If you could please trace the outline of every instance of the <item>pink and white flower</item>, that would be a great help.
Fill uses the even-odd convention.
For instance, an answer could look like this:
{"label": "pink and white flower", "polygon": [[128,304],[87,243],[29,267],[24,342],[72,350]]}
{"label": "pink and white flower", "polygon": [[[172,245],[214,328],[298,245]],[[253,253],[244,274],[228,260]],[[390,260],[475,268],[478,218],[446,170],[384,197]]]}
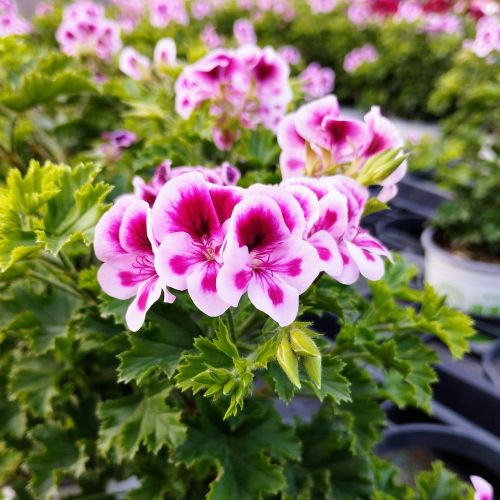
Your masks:
{"label": "pink and white flower", "polygon": [[366,44],[361,47],[356,48],[352,50],[345,56],[344,60],[343,67],[346,72],[351,73],[355,72],[358,68],[364,64],[371,63],[375,62],[378,58],[378,53],[374,46],[370,44]]}
{"label": "pink and white flower", "polygon": [[[298,312],[299,295],[309,287],[318,275],[319,270],[317,254],[313,247],[290,229],[290,223],[297,227],[305,225],[304,216],[299,214],[293,204],[288,205],[282,193],[275,195],[281,199],[282,206],[272,197],[261,194],[248,194],[235,208],[230,222],[223,255],[223,264],[217,276],[217,291],[224,301],[236,307],[243,293],[248,293],[248,297],[255,307],[267,314],[282,326],[286,326],[294,321]],[[289,219],[287,224],[283,210]]]}
{"label": "pink and white flower", "polygon": [[150,71],[151,63],[149,59],[131,47],[125,47],[120,54],[119,63],[119,69],[126,75],[135,80],[144,80],[150,78]]}
{"label": "pink and white flower", "polygon": [[176,44],[174,40],[170,38],[161,38],[157,43],[154,49],[154,54],[153,58],[155,65],[160,66],[175,67],[177,64],[177,51]]}
{"label": "pink and white flower", "polygon": [[189,19],[183,0],[151,0],[150,5],[150,21],[152,26],[160,28],[166,27],[172,22],[173,22],[183,25],[188,25]]}
{"label": "pink and white flower", "polygon": [[298,77],[307,100],[315,98],[322,97],[332,92],[334,87],[335,77],[335,72],[329,68],[323,68],[317,63],[310,63],[307,67]]}
{"label": "pink and white flower", "polygon": [[138,331],[144,322],[147,311],[160,297],[163,289],[165,302],[171,303],[176,299],[167,289],[165,283],[158,275],[154,266],[157,244],[151,233],[151,211],[146,202],[133,200],[129,195],[120,200],[107,212],[103,216],[96,227],[94,245],[96,257],[103,262],[98,272],[98,281],[104,292],[117,299],[125,300],[135,297],[127,309],[126,320],[128,328],[133,331]]}
{"label": "pink and white flower", "polygon": [[223,242],[226,224],[232,214],[234,206],[240,201],[243,195],[242,190],[234,187],[222,187],[207,183],[203,176],[196,171],[179,176],[166,183],[159,193],[153,206],[153,234],[161,242],[155,263],[158,273],[168,286],[180,290],[187,290],[194,303],[201,311],[210,316],[218,316],[227,310],[230,304],[217,293],[216,280],[222,264],[220,250]]}
{"label": "pink and white flower", "polygon": [[113,161],[119,158],[125,149],[129,148],[137,141],[137,137],[135,133],[124,129],[119,129],[111,132],[104,132],[101,137],[105,142],[99,146],[99,150],[108,161]]}
{"label": "pink and white flower", "polygon": [[236,40],[238,44],[242,45],[247,44],[255,44],[257,40],[253,25],[249,20],[245,19],[239,19],[235,21],[233,28],[233,33]]}
{"label": "pink and white flower", "polygon": [[470,479],[475,491],[474,496],[474,500],[494,500],[494,493],[492,485],[487,481],[481,477],[476,475],[471,475]]}

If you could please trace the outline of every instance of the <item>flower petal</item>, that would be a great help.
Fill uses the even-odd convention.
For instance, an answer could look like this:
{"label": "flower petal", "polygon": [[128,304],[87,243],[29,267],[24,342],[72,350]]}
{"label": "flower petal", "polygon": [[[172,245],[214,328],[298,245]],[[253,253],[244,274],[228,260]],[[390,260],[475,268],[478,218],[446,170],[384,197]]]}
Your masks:
{"label": "flower petal", "polygon": [[246,197],[235,207],[227,237],[227,240],[236,244],[240,247],[246,246],[250,252],[255,249],[261,250],[290,237],[290,231],[285,223],[280,207],[274,200],[266,196],[257,194],[255,195]]}
{"label": "flower petal", "polygon": [[155,268],[158,274],[167,286],[180,290],[185,290],[187,287],[187,278],[191,271],[193,266],[206,260],[202,254],[200,248],[193,243],[195,243],[191,236],[183,232],[176,232],[168,235],[164,238],[157,251],[155,257]]}
{"label": "flower petal", "polygon": [[239,247],[233,243],[229,243],[224,250],[223,259],[223,264],[217,275],[216,284],[218,294],[221,298],[232,306],[237,307],[241,297],[247,290],[249,282],[252,276],[252,270],[250,266],[250,259],[247,247]]}
{"label": "flower petal", "polygon": [[307,290],[319,274],[320,270],[318,255],[314,247],[304,240],[297,238],[291,238],[279,244],[273,249],[268,262],[259,267],[268,271],[271,276],[277,275],[292,287],[296,288],[300,294]]}
{"label": "flower petal", "polygon": [[284,220],[291,234],[301,237],[304,233],[306,225],[304,214],[298,202],[291,193],[290,193],[281,186],[272,185],[254,184],[246,191],[250,195],[254,195],[258,194],[267,196],[275,201],[278,205],[281,211]]}
{"label": "flower petal", "polygon": [[351,242],[346,241],[345,244],[348,251],[358,268],[361,274],[369,280],[379,280],[384,275],[385,267],[383,259],[380,256],[362,248]]}
{"label": "flower petal", "polygon": [[295,125],[298,133],[308,142],[319,145],[326,144],[326,134],[322,127],[325,117],[329,116],[335,118],[339,116],[339,107],[337,99],[334,95],[330,95],[312,102],[301,107],[296,113]]}
{"label": "flower petal", "polygon": [[292,150],[294,151],[283,151],[280,155],[280,166],[281,174],[283,179],[288,179],[294,177],[298,177],[304,175],[306,166],[305,151]]}
{"label": "flower petal", "polygon": [[219,316],[225,312],[230,306],[230,304],[221,299],[217,292],[216,282],[218,273],[221,266],[217,261],[212,260],[202,262],[194,265],[191,269],[186,281],[189,294],[195,305],[204,313],[209,316],[214,317]]}
{"label": "flower petal", "polygon": [[295,125],[296,113],[291,113],[283,118],[278,128],[277,135],[278,144],[284,151],[297,150],[302,151],[305,147],[305,141],[298,132]]}
{"label": "flower petal", "polygon": [[134,332],[139,330],[144,323],[146,314],[149,309],[161,296],[162,286],[157,276],[154,276],[141,283],[137,291],[136,297],[132,303],[128,307],[125,319],[129,329]]}
{"label": "flower petal", "polygon": [[128,253],[143,255],[152,253],[152,245],[148,236],[148,222],[147,220],[150,216],[150,208],[146,201],[138,200],[133,203],[125,210],[119,232],[119,237],[121,245]]}
{"label": "flower petal", "polygon": [[245,191],[241,188],[234,186],[221,186],[213,184],[210,184],[208,188],[211,199],[221,227],[231,216],[235,206],[241,201],[244,195]]}
{"label": "flower petal", "polygon": [[318,254],[321,272],[322,270],[332,277],[336,277],[342,272],[343,266],[343,261],[336,241],[328,232],[321,230],[312,235],[308,240],[308,241],[316,250]]}
{"label": "flower petal", "polygon": [[271,279],[267,279],[265,275],[254,275],[248,287],[248,295],[250,300],[255,307],[268,315],[278,323],[282,327],[289,325],[295,320],[298,313],[299,299],[299,292],[279,277],[275,276]]}
{"label": "flower petal", "polygon": [[97,258],[104,262],[112,259],[119,255],[125,254],[126,252],[121,245],[119,237],[120,228],[125,210],[135,199],[132,195],[117,199],[115,203],[101,218],[97,224],[95,229],[94,246],[94,251]]}
{"label": "flower petal", "polygon": [[288,192],[292,194],[299,204],[304,215],[306,226],[306,230],[310,230],[318,219],[319,215],[319,208],[318,199],[314,192],[305,186],[292,184],[286,185],[282,184]]}
{"label": "flower petal", "polygon": [[152,210],[152,220],[153,234],[158,241],[162,241],[167,234],[178,232],[188,233],[193,239],[198,240],[205,236],[210,237],[221,233],[221,227],[209,193],[208,186],[202,174],[195,172],[191,172],[179,176],[172,179],[163,186],[158,195]]}
{"label": "flower petal", "polygon": [[332,190],[319,201],[319,216],[317,221],[313,228],[313,232],[324,230],[328,232],[333,238],[339,238],[346,232],[348,220],[348,206],[346,197],[336,190]]}
{"label": "flower petal", "polygon": [[124,300],[134,296],[139,286],[143,280],[137,267],[133,267],[137,265],[137,255],[123,255],[117,257],[112,261],[104,263],[99,269],[97,276],[98,281],[104,292],[112,297]]}
{"label": "flower petal", "polygon": [[339,249],[342,259],[342,271],[338,275],[334,276],[336,280],[343,284],[349,285],[354,283],[358,280],[359,276],[359,270],[357,265],[353,258],[350,256],[349,252],[344,243],[339,243]]}

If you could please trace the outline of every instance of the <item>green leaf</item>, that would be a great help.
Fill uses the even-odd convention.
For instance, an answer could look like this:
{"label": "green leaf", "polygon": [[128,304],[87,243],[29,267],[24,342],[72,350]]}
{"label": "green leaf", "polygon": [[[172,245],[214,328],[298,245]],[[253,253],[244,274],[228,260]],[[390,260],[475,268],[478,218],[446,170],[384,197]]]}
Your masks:
{"label": "green leaf", "polygon": [[277,394],[279,398],[287,404],[292,400],[295,394],[295,388],[294,386],[278,364],[277,362],[273,362],[268,366],[267,374],[271,379],[274,386],[274,389]]}
{"label": "green leaf", "polygon": [[161,323],[156,323],[133,334],[127,335],[131,344],[131,349],[120,354],[119,380],[127,383],[134,379],[139,385],[151,374],[157,371],[164,373],[170,378],[176,370],[179,364],[182,352],[192,347],[193,335],[186,328],[170,321],[166,318],[162,318]]}
{"label": "green leaf", "polygon": [[14,473],[22,461],[23,457],[22,453],[16,450],[7,447],[6,443],[0,440],[0,482],[3,483],[7,480],[10,475]]}
{"label": "green leaf", "polygon": [[433,462],[431,471],[425,471],[418,473],[415,479],[416,487],[419,497],[423,500],[458,500],[467,499],[471,500],[473,496],[472,488],[459,480],[455,474],[445,469],[441,462]]}
{"label": "green leaf", "polygon": [[205,397],[210,397],[215,400],[221,397],[229,398],[229,404],[224,418],[234,415],[243,408],[245,398],[252,394],[253,369],[262,367],[262,362],[257,363],[240,356],[236,347],[230,338],[226,327],[221,322],[216,332],[216,340],[210,340],[204,337],[198,337],[194,342],[194,347],[197,354],[185,354],[182,359],[176,379],[177,386],[183,391],[191,389],[195,395],[201,391]]}
{"label": "green leaf", "polygon": [[132,458],[138,451],[142,443],[150,452],[156,454],[164,446],[175,448],[181,444],[185,437],[186,429],[181,420],[181,413],[167,405],[166,400],[172,388],[167,388],[157,392],[137,394],[101,403],[98,408],[98,415],[101,422],[99,434],[99,447],[102,453],[107,454],[112,447],[116,448],[119,456]]}
{"label": "green leaf", "polygon": [[17,309],[22,312],[22,317],[18,317],[10,327],[15,329],[20,333],[26,330],[31,341],[32,346],[36,352],[42,354],[53,347],[55,337],[67,335],[70,323],[76,312],[82,307],[82,302],[73,296],[56,288],[48,288],[39,294],[26,283],[20,283],[13,286],[12,291]]}
{"label": "green leaf", "polygon": [[322,357],[321,387],[319,388],[314,384],[310,384],[317,396],[322,402],[325,397],[329,396],[337,403],[344,401],[350,401],[350,383],[348,379],[341,374],[342,371],[345,365],[341,359],[337,356],[332,356],[328,355]]}
{"label": "green leaf", "polygon": [[365,206],[362,217],[365,217],[372,214],[389,209],[389,206],[385,203],[381,201],[376,198],[372,197],[373,198],[369,198]]}
{"label": "green leaf", "polygon": [[469,350],[468,338],[474,335],[474,331],[472,319],[466,315],[449,307],[445,303],[445,298],[438,296],[431,286],[427,285],[425,287],[420,316],[417,321],[418,327],[422,330],[433,334],[446,344],[455,358],[460,358]]}
{"label": "green leaf", "polygon": [[66,70],[61,72],[55,76],[51,77],[36,71],[26,75],[21,82],[20,86],[16,91],[1,98],[0,101],[10,109],[17,112],[23,112],[39,105],[48,103],[59,97],[83,93],[96,93],[97,89],[88,78],[75,72]]}
{"label": "green leaf", "polygon": [[35,450],[28,459],[26,463],[31,475],[29,486],[34,495],[39,498],[55,498],[61,477],[68,475],[79,477],[84,471],[87,458],[82,444],[74,440],[67,431],[58,426],[41,425],[32,429],[31,436],[36,444]]}
{"label": "green leaf", "polygon": [[17,169],[11,169],[7,178],[6,187],[0,190],[0,270],[4,271],[18,260],[34,255],[43,249],[58,253],[66,243],[80,240],[89,245],[94,226],[106,208],[103,202],[111,187],[103,183],[94,183],[94,179],[98,172],[97,168],[90,164],[80,165],[74,168],[64,165],[57,165],[48,162],[41,167],[37,162],[32,161],[26,174],[23,178]]}
{"label": "green leaf", "polygon": [[50,413],[52,409],[51,403],[53,398],[58,394],[56,384],[60,370],[59,366],[49,354],[44,356],[23,358],[15,363],[10,374],[9,387],[9,393],[21,403],[21,406],[32,412],[36,416],[42,416]]}
{"label": "green leaf", "polygon": [[229,499],[250,500],[262,498],[268,494],[275,494],[283,490],[286,486],[282,463],[289,460],[298,460],[300,456],[300,446],[291,428],[283,424],[274,410],[269,407],[265,408],[251,403],[241,418],[237,417],[231,424],[221,425],[219,414],[215,414],[205,403],[201,405],[201,414],[190,423],[187,440],[176,452],[175,459],[190,467],[201,461],[215,464],[217,475],[210,485],[207,498],[211,500],[224,500]]}

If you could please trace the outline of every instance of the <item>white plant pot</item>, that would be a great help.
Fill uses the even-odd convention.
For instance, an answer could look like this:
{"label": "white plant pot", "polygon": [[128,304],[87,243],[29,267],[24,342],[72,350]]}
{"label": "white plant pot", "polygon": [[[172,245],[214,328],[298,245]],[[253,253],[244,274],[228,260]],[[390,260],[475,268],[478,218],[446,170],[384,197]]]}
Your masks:
{"label": "white plant pot", "polygon": [[446,295],[448,304],[466,312],[488,317],[500,317],[500,264],[488,263],[470,260],[453,254],[439,246],[434,240],[434,231],[429,228],[423,232],[421,241],[425,251],[425,280],[430,284],[441,294]]}

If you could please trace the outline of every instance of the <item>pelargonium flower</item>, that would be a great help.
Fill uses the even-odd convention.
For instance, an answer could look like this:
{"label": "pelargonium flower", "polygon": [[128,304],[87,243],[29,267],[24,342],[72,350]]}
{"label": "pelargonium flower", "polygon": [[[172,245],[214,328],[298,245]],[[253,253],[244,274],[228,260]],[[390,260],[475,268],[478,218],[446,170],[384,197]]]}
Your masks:
{"label": "pelargonium flower", "polygon": [[160,28],[166,27],[172,22],[184,25],[188,25],[189,19],[183,0],[151,0],[150,5],[150,21],[152,26]]}
{"label": "pelargonium flower", "polygon": [[472,41],[467,39],[464,43],[464,46],[472,51],[479,57],[484,58],[490,55],[491,53],[500,51],[500,18],[493,16],[483,17],[477,22],[476,29],[476,38]]}
{"label": "pelargonium flower", "polygon": [[254,129],[258,124],[274,131],[285,113],[292,96],[289,80],[289,66],[270,46],[263,49],[252,45],[245,45],[236,50],[214,50],[195,63],[185,68],[175,84],[176,98],[176,110],[184,118],[188,118],[193,111],[204,103],[208,101],[210,114],[215,118],[214,139],[219,149],[229,149],[239,134],[239,127]]}
{"label": "pelargonium flower", "polygon": [[53,13],[55,9],[53,3],[49,2],[41,2],[36,5],[35,10],[35,16],[38,17],[42,17]]}
{"label": "pelargonium flower", "polygon": [[119,158],[124,150],[132,146],[137,141],[137,137],[135,133],[124,129],[119,129],[111,132],[104,132],[100,137],[106,142],[100,146],[101,153],[109,160],[115,160]]}
{"label": "pelargonium flower", "polygon": [[[384,151],[401,147],[404,143],[395,126],[388,120],[382,116],[378,107],[373,107],[371,111],[364,116],[364,122],[343,118],[336,97],[331,95],[305,105],[283,119],[278,130],[278,142],[282,150],[280,161],[281,172],[284,179],[305,175],[316,177],[338,172],[344,164],[351,168],[354,161],[357,165],[356,173],[362,169],[366,161],[373,156]],[[395,195],[394,185],[406,174],[406,165],[404,161],[389,177],[382,181],[384,188],[382,195],[387,201],[389,194]]]}
{"label": "pelargonium flower", "polygon": [[94,250],[97,258],[103,262],[98,272],[98,281],[104,292],[117,299],[125,300],[135,297],[127,309],[126,320],[128,328],[133,331],[138,331],[144,322],[147,311],[160,297],[163,290],[165,302],[171,303],[176,299],[167,289],[164,282],[158,275],[154,265],[157,243],[151,233],[151,212],[147,202],[136,200],[130,195],[118,200],[112,208],[103,215],[96,227],[94,245]]}
{"label": "pelargonium flower", "polygon": [[470,476],[470,480],[474,488],[474,500],[494,500],[494,493],[492,485],[482,477],[475,475]]}
{"label": "pelargonium flower", "polygon": [[30,33],[32,31],[32,27],[30,23],[25,19],[15,12],[7,12],[0,15],[0,38],[12,35],[22,35]]}
{"label": "pelargonium flower", "polygon": [[299,50],[295,47],[291,45],[287,45],[279,48],[277,53],[290,65],[295,65],[299,63],[301,59],[301,55]]}
{"label": "pelargonium flower", "polygon": [[426,13],[423,19],[423,24],[422,29],[430,35],[441,34],[439,33],[452,34],[460,34],[462,31],[462,24],[461,20],[457,15],[446,13]]}
{"label": "pelargonium flower", "polygon": [[171,167],[171,162],[167,159],[158,166],[150,182],[146,183],[141,177],[137,176],[133,178],[134,191],[136,198],[147,201],[150,206],[153,206],[157,196],[163,186],[171,179],[187,173],[194,172],[201,174],[206,181],[216,185],[225,186],[235,186],[241,175],[240,171],[235,167],[227,162],[225,162],[220,166],[213,168],[198,166]]}
{"label": "pelargonium flower", "polygon": [[307,99],[322,97],[332,92],[334,87],[335,77],[335,72],[329,68],[323,68],[317,63],[312,63],[307,66],[307,68],[299,74],[298,78],[301,84],[304,93]]}
{"label": "pelargonium flower", "polygon": [[378,280],[383,276],[384,270],[383,257],[390,258],[389,252],[381,243],[360,227],[360,222],[368,197],[368,191],[354,180],[344,176],[338,175],[319,179],[311,178],[292,178],[284,181],[282,185],[296,197],[300,204],[308,221],[304,238],[316,249],[319,260],[320,270],[325,272],[338,281],[344,284],[352,284],[358,279],[360,274],[371,280]]}
{"label": "pelargonium flower", "polygon": [[170,38],[161,38],[156,44],[154,50],[154,54],[153,58],[154,62],[157,66],[162,66],[173,67],[177,65],[177,51],[176,44],[174,40]]}
{"label": "pelargonium flower", "polygon": [[240,45],[249,44],[255,44],[257,40],[253,25],[249,20],[245,19],[239,19],[235,21],[233,28],[233,33],[236,40]]}
{"label": "pelargonium flower", "polygon": [[213,10],[213,6],[205,0],[198,0],[192,3],[191,9],[191,13],[193,18],[199,20],[203,19],[207,17],[211,14]]}
{"label": "pelargonium flower", "polygon": [[56,33],[56,38],[60,45],[63,52],[71,56],[93,55],[105,61],[110,61],[113,55],[121,49],[120,29],[117,23],[106,18],[103,6],[88,0],[79,0],[64,9],[63,19]]}
{"label": "pelargonium flower", "polygon": [[216,49],[224,44],[224,38],[218,34],[215,27],[211,24],[207,24],[204,28],[200,34],[200,37],[204,45],[209,49]]}
{"label": "pelargonium flower", "polygon": [[150,71],[151,63],[149,59],[131,47],[125,47],[120,54],[119,63],[119,69],[126,75],[135,80],[141,80],[148,79],[150,75]]}
{"label": "pelargonium flower", "polygon": [[307,0],[313,14],[328,13],[332,11],[336,6],[338,2],[337,0]]}
{"label": "pelargonium flower", "polygon": [[156,259],[156,268],[160,276],[168,286],[180,290],[187,290],[194,303],[201,311],[210,316],[218,316],[227,310],[230,304],[223,299],[217,291],[216,280],[222,264],[220,250],[224,238],[226,223],[231,217],[234,207],[244,197],[241,188],[217,186],[206,182],[203,176],[197,172],[191,172],[170,180],[161,189],[153,206],[153,234],[161,242]]}
{"label": "pelargonium flower", "polygon": [[378,59],[378,53],[374,46],[370,44],[366,44],[361,47],[353,49],[345,56],[343,66],[344,70],[349,73],[352,73],[358,68],[362,65],[368,63],[372,63]]}
{"label": "pelargonium flower", "polygon": [[246,293],[254,306],[267,314],[282,326],[286,326],[294,321],[298,313],[299,296],[310,286],[317,276],[319,271],[317,254],[314,248],[298,234],[294,234],[285,220],[285,213],[289,218],[289,222],[301,226],[305,225],[304,216],[300,214],[297,201],[291,196],[286,201],[286,190],[278,195],[282,201],[281,207],[273,197],[260,194],[248,194],[235,208],[229,224],[223,256],[223,263],[217,277],[217,291],[221,298],[233,306],[237,306],[242,295]]}

